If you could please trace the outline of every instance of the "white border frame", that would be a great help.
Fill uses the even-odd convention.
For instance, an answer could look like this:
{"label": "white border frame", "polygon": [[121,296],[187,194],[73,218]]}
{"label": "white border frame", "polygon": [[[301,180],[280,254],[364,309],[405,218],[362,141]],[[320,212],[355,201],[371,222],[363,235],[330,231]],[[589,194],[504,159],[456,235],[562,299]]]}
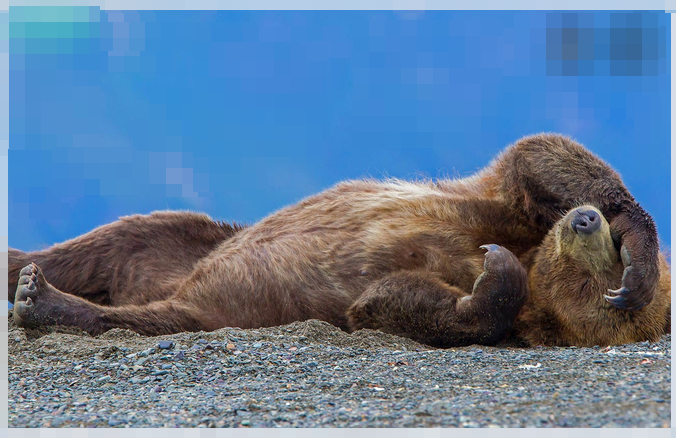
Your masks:
{"label": "white border frame", "polygon": [[[68,1],[46,0],[11,1],[11,6],[98,6],[103,10],[662,10],[676,13],[676,0],[542,0],[519,0],[506,3],[496,0],[390,0],[310,0],[72,0]],[[395,438],[412,436],[429,438],[459,436],[500,436],[532,438],[545,434],[552,438],[584,438],[593,437],[598,438],[633,437],[630,429],[553,429],[549,430],[519,429],[442,430],[436,429],[371,429],[365,430],[325,429],[321,430],[297,429],[274,430],[268,429],[235,430],[159,429],[101,429],[91,430],[65,429],[38,429],[34,430],[8,429],[9,437],[86,437],[93,436],[118,437],[150,434],[154,437],[210,437],[215,436],[301,438],[329,437],[372,438]],[[8,167],[9,61],[8,50],[9,26],[3,26],[0,20],[0,95],[2,118],[0,125],[0,198],[4,198],[4,203],[0,202],[0,293],[7,283],[8,211]],[[0,428],[8,428],[8,324],[6,307],[0,306],[0,328],[4,334],[0,340],[0,354],[2,358],[0,371]],[[676,181],[672,172],[676,162],[673,150],[676,133],[676,84],[673,79],[676,66],[676,15],[671,15],[671,134],[672,156],[671,202],[672,236],[674,229]],[[650,430],[650,438],[666,438],[672,435],[669,429]],[[10,4],[9,0],[0,0],[0,15],[8,14]],[[676,409],[671,402],[671,425],[675,425]],[[672,367],[672,401],[674,397],[674,371]],[[672,319],[672,333],[676,324]]]}

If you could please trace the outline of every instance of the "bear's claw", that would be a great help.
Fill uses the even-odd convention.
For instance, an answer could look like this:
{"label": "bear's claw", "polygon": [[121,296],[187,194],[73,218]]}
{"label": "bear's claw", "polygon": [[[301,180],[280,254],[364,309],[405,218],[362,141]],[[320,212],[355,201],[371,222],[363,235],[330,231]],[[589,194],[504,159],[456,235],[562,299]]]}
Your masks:
{"label": "bear's claw", "polygon": [[611,295],[603,295],[610,304],[619,309],[632,311],[639,310],[650,302],[652,298],[646,298],[645,294],[642,290],[643,284],[645,277],[645,273],[640,266],[636,267],[632,264],[632,258],[627,247],[623,244],[620,252],[622,263],[625,268],[623,273],[621,286],[618,290],[607,289]]}
{"label": "bear's claw", "polygon": [[499,245],[493,244],[483,244],[485,245],[481,245],[480,248],[485,249],[488,251],[498,251],[500,247]]}
{"label": "bear's claw", "polygon": [[604,295],[604,297],[610,304],[619,309],[626,310],[636,310],[641,307],[643,307],[642,305],[638,307],[636,306],[631,306],[625,296],[631,292],[628,288],[623,286],[617,290],[608,289],[608,292],[616,295]]}

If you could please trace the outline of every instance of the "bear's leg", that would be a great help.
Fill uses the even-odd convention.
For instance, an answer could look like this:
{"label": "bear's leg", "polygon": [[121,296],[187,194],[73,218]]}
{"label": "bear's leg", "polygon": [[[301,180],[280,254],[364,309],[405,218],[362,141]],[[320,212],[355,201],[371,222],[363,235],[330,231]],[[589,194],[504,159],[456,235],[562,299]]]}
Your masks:
{"label": "bear's leg", "polygon": [[174,300],[157,301],[142,306],[130,305],[116,307],[100,306],[73,295],[62,293],[47,282],[39,267],[33,263],[20,270],[14,310],[14,319],[18,326],[28,328],[35,328],[43,326],[58,325],[78,327],[94,336],[115,327],[127,328],[142,334],[153,335],[168,334],[183,331],[197,331],[209,326],[208,311]]}
{"label": "bear's leg", "polygon": [[29,263],[33,262],[39,265],[53,286],[64,293],[73,294],[98,304],[107,305],[141,304],[168,298],[191,272],[196,262],[206,256],[221,243],[239,231],[240,227],[215,222],[206,215],[186,212],[158,212],[148,215],[136,215],[122,218],[76,238],[40,251],[26,253],[9,248],[8,300],[13,303],[20,270]]}
{"label": "bear's leg", "polygon": [[379,280],[361,295],[348,311],[350,329],[371,328],[414,339],[419,342],[438,347],[448,347],[474,344],[491,345],[498,343],[508,335],[519,311],[525,302],[528,294],[526,269],[508,249],[495,245],[486,245],[487,252],[484,264],[484,271],[476,280],[471,295],[445,283],[435,274],[423,271],[401,271]]}
{"label": "bear's leg", "polygon": [[[270,242],[257,242],[228,248],[227,243],[200,260],[193,270],[167,299],[142,305],[101,306],[62,292],[48,283],[37,267],[32,264],[21,271],[15,306],[15,320],[19,326],[64,325],[77,326],[95,335],[114,327],[127,328],[143,334],[153,335],[188,330],[214,330],[225,326],[246,328],[274,326],[312,318],[321,319],[339,326],[346,327],[345,311],[352,302],[351,298],[339,292],[328,282],[324,271],[317,269],[314,262],[324,247],[319,240],[312,237],[295,237],[287,239],[280,238]],[[158,277],[157,273],[150,271],[146,273],[149,282]],[[304,258],[294,257],[298,253],[305,254]]]}
{"label": "bear's leg", "polygon": [[497,193],[516,211],[523,211],[525,219],[529,219],[544,233],[569,210],[580,205],[589,204],[599,208],[610,224],[611,230],[623,246],[625,270],[622,280],[622,287],[607,297],[609,302],[620,309],[637,310],[651,302],[659,279],[659,246],[655,224],[652,219],[635,200],[623,183],[619,175],[608,165],[579,144],[564,136],[543,134],[524,138],[506,150],[491,166],[481,173],[487,192]]}

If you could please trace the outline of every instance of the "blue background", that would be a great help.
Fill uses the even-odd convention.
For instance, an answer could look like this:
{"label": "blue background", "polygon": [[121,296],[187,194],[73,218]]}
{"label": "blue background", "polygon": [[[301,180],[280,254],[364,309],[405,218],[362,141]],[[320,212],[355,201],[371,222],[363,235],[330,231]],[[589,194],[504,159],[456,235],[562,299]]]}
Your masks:
{"label": "blue background", "polygon": [[485,166],[501,149],[525,135],[545,131],[561,132],[576,138],[616,168],[635,197],[655,217],[662,242],[670,245],[670,27],[667,13],[427,12],[122,12],[91,10],[86,38],[47,34],[13,34],[23,19],[15,7],[10,8],[9,246],[32,251],[71,238],[124,215],[163,209],[188,209],[206,212],[215,218],[249,223],[347,178],[392,176],[401,178],[466,176]]}

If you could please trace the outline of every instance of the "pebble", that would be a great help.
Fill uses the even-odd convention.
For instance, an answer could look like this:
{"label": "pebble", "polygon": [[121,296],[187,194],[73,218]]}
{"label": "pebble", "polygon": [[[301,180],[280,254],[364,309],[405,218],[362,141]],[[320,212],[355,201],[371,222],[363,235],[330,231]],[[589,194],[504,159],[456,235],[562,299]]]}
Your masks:
{"label": "pebble", "polygon": [[150,348],[146,350],[144,350],[138,353],[138,356],[142,357],[146,357],[155,352],[155,350],[154,348]]}
{"label": "pebble", "polygon": [[170,349],[174,347],[174,342],[170,341],[161,341],[158,343],[158,347],[161,349]]}
{"label": "pebble", "polygon": [[73,403],[74,406],[86,406],[89,401],[88,399],[84,398],[85,399],[80,399],[74,402]]}

